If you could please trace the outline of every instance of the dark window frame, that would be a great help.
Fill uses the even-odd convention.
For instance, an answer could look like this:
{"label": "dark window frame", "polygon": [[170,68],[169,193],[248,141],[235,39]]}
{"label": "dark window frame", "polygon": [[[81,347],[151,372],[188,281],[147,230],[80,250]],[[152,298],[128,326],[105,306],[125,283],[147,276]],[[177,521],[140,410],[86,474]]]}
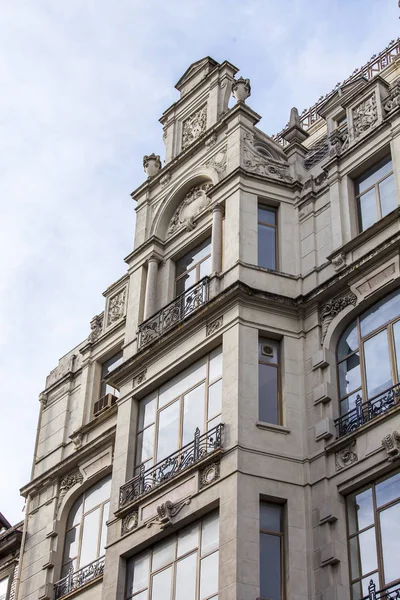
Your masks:
{"label": "dark window frame", "polygon": [[[281,358],[282,352],[281,345],[281,341],[270,338],[267,338],[263,336],[259,336],[258,341],[258,367],[261,364],[276,368],[277,370],[277,396],[276,400],[277,406],[277,414],[278,416],[277,423],[273,423],[269,421],[266,421],[260,418],[260,409],[262,400],[260,397],[260,382],[258,379],[258,420],[264,423],[268,423],[272,425],[277,425],[282,426],[283,422],[282,396],[281,383]],[[261,357],[261,344],[274,344],[277,348],[277,362],[269,361]]]}
{"label": "dark window frame", "polygon": [[[278,228],[279,224],[278,219],[278,208],[270,205],[267,203],[262,201],[258,201],[257,208],[257,266],[275,271],[279,270],[278,269],[279,261],[279,249],[278,245],[279,239],[279,233]],[[274,230],[275,252],[275,263],[274,267],[266,267],[260,264],[259,255],[260,233],[260,226],[265,227],[269,227]],[[259,219],[259,209],[268,211],[274,214],[275,220],[275,224],[268,223]]]}
{"label": "dark window frame", "polygon": [[[281,596],[280,600],[284,600],[286,591],[286,583],[285,579],[286,575],[285,560],[286,551],[285,512],[286,503],[280,502],[273,502],[266,499],[260,498],[259,508],[260,514],[259,524],[260,542],[261,542],[261,535],[264,534],[279,537],[281,541],[280,548],[280,569],[281,591]],[[261,524],[261,504],[267,504],[279,507],[280,511],[280,531],[278,532],[266,529],[263,528]],[[263,562],[263,559],[261,555],[261,543],[260,544],[260,583],[261,585],[261,570]],[[263,599],[261,588],[260,586],[260,600]]]}
{"label": "dark window frame", "polygon": [[[361,233],[382,219],[382,210],[379,186],[384,180],[390,177],[394,177],[393,163],[391,154],[389,154],[368,168],[354,180],[354,190],[357,214],[358,232]],[[363,228],[362,221],[361,201],[360,200],[365,194],[369,193],[373,189],[375,189],[376,219],[372,224],[367,227]],[[362,192],[358,192],[358,188],[361,179],[365,179],[368,174],[372,175],[382,167],[388,163],[390,162],[392,166],[392,170],[378,180],[377,180]]]}

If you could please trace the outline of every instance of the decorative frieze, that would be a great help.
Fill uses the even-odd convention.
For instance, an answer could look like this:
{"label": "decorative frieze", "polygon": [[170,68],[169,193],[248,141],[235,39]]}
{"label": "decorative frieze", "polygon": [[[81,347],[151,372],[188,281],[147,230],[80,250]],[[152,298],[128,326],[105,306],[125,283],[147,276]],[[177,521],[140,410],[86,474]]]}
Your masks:
{"label": "decorative frieze", "polygon": [[223,324],[223,317],[221,314],[221,316],[207,324],[206,327],[206,336],[209,336],[214,334]]}
{"label": "decorative frieze", "polygon": [[126,292],[126,288],[124,288],[114,295],[110,297],[108,305],[107,314],[107,327],[118,321],[123,317],[125,312]]}
{"label": "decorative frieze", "polygon": [[350,444],[335,453],[335,463],[336,471],[339,471],[345,468],[350,466],[358,461],[357,449],[356,444],[356,440],[353,440]]}
{"label": "decorative frieze", "polygon": [[121,535],[123,535],[132,531],[138,526],[138,511],[137,510],[131,512],[124,517],[121,522]]}
{"label": "decorative frieze", "polygon": [[206,467],[200,472],[199,485],[200,488],[203,488],[209,485],[219,479],[220,475],[220,465],[219,461],[211,464]]}
{"label": "decorative frieze", "polygon": [[58,508],[59,508],[61,504],[64,497],[70,489],[76,485],[80,485],[83,481],[83,477],[82,473],[78,470],[76,470],[63,478],[60,483],[59,489]]}
{"label": "decorative frieze", "polygon": [[348,306],[351,305],[355,306],[357,301],[357,297],[351,291],[345,295],[330,301],[323,306],[321,312],[322,336],[322,342],[324,341],[329,326],[335,316]]}
{"label": "decorative frieze", "polygon": [[182,150],[186,149],[189,146],[195,141],[206,131],[207,119],[207,110],[206,105],[186,119],[183,123],[182,130]]}
{"label": "decorative frieze", "polygon": [[353,130],[354,138],[357,138],[370,128],[377,121],[378,117],[376,98],[375,94],[373,94],[365,99],[352,110]]}
{"label": "decorative frieze", "polygon": [[387,434],[382,440],[382,444],[387,453],[389,462],[392,462],[396,460],[400,459],[400,435],[397,431],[393,431],[391,434]]}
{"label": "decorative frieze", "polygon": [[90,323],[90,329],[91,329],[90,333],[88,337],[88,341],[91,343],[95,342],[98,339],[102,332],[104,316],[104,313],[102,313],[98,315],[95,315],[92,319]]}
{"label": "decorative frieze", "polygon": [[184,199],[176,210],[170,222],[168,233],[170,235],[182,227],[186,227],[186,229],[191,230],[195,227],[194,218],[208,206],[211,201],[207,194],[208,190],[214,185],[210,182],[206,182],[195,186],[189,190]]}
{"label": "decorative frieze", "polygon": [[213,167],[219,174],[225,171],[227,167],[227,145],[226,145],[222,148],[205,163],[205,166],[209,167]]}
{"label": "decorative frieze", "polygon": [[157,516],[152,519],[147,523],[147,527],[151,527],[153,525],[159,525],[162,530],[170,526],[173,522],[173,518],[182,510],[184,506],[189,505],[191,501],[190,497],[174,503],[170,501],[167,501],[158,506],[157,507]]}

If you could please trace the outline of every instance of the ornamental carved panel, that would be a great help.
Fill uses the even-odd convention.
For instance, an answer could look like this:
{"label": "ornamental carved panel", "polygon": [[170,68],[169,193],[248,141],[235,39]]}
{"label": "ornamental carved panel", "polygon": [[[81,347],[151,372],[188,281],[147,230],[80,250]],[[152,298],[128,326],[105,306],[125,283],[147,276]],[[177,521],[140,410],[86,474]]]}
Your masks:
{"label": "ornamental carved panel", "polygon": [[356,444],[356,440],[353,440],[349,445],[338,451],[335,455],[335,461],[336,471],[339,471],[353,464],[358,461],[358,457]]}
{"label": "ornamental carved panel", "polygon": [[115,322],[121,319],[124,315],[125,310],[126,292],[126,287],[110,298],[107,313],[107,327],[111,325]]}
{"label": "ornamental carved panel", "polygon": [[206,131],[207,119],[207,109],[205,105],[203,108],[193,114],[189,117],[183,122],[182,133],[182,150],[186,149],[189,146],[195,141]]}
{"label": "ornamental carved panel", "polygon": [[186,195],[184,199],[176,210],[170,222],[168,233],[170,235],[182,227],[186,227],[189,231],[195,227],[194,218],[208,206],[211,201],[207,194],[208,190],[212,187],[212,182],[208,182],[193,187]]}
{"label": "ornamental carved panel", "polygon": [[357,138],[358,137],[367,130],[377,121],[378,117],[375,93],[369,97],[364,100],[353,109],[353,123],[354,137]]}

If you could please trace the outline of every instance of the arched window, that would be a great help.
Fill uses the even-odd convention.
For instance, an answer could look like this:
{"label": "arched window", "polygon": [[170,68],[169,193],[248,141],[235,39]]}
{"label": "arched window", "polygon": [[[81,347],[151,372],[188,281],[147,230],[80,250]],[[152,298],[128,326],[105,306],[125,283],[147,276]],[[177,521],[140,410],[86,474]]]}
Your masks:
{"label": "arched window", "polygon": [[358,410],[360,414],[356,425],[353,429],[362,424],[363,420],[368,420],[382,413],[399,401],[400,363],[400,290],[397,290],[379,302],[362,314],[348,326],[340,338],[337,349],[340,406],[341,415]]}
{"label": "arched window", "polygon": [[66,576],[73,567],[74,572],[91,563],[103,555],[106,541],[106,522],[108,517],[111,482],[111,476],[107,476],[87,490],[76,500],[69,513],[67,523],[63,558],[62,577]]}

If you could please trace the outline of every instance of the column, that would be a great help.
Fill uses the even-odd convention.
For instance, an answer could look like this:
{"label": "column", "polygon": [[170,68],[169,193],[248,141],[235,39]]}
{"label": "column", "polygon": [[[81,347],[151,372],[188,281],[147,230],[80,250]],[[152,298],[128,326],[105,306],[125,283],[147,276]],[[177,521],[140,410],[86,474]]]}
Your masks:
{"label": "column", "polygon": [[221,273],[222,269],[222,226],[223,208],[221,204],[216,204],[212,209],[212,234],[211,257],[212,260],[211,271],[212,274]]}
{"label": "column", "polygon": [[147,275],[145,295],[144,316],[144,320],[146,320],[154,314],[156,310],[157,283],[158,269],[158,258],[155,256],[151,256],[148,260]]}

